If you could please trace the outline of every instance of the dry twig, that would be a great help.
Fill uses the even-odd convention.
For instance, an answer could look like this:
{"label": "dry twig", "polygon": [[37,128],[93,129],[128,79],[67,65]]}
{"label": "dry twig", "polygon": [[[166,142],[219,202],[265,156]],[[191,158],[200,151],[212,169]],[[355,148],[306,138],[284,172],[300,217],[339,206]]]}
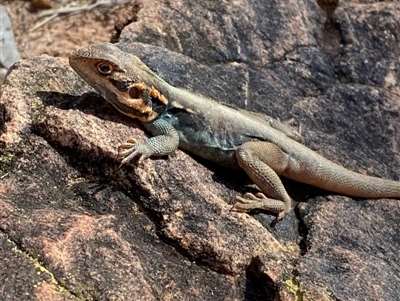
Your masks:
{"label": "dry twig", "polygon": [[68,13],[72,13],[82,11],[87,11],[97,7],[100,6],[118,5],[127,3],[133,1],[131,0],[98,0],[95,4],[86,5],[78,7],[65,7],[56,9],[46,10],[40,13],[39,16],[41,17],[51,15],[55,15]]}

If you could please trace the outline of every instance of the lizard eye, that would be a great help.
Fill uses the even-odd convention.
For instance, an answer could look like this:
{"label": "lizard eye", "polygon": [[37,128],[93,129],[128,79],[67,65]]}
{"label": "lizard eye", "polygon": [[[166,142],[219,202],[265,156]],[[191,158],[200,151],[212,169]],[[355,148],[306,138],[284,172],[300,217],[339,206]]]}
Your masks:
{"label": "lizard eye", "polygon": [[98,63],[96,67],[97,67],[98,72],[103,75],[107,75],[111,74],[113,70],[113,66],[110,64],[106,62],[102,62]]}

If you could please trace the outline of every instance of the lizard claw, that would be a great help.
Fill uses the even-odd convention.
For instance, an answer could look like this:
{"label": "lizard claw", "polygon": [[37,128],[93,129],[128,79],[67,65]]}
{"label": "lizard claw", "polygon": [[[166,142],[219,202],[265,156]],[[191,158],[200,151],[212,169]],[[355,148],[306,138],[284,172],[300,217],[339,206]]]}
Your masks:
{"label": "lizard claw", "polygon": [[120,144],[118,147],[117,159],[119,159],[123,158],[127,156],[133,152],[137,143],[136,139],[130,138],[132,139],[128,139],[125,143]]}
{"label": "lizard claw", "polygon": [[232,207],[231,211],[243,212],[247,212],[260,207],[259,201],[263,199],[266,199],[265,195],[261,193],[256,193],[256,196],[252,193],[246,193],[242,196],[237,196],[233,199],[235,202]]}
{"label": "lizard claw", "polygon": [[282,216],[282,212],[286,213],[284,202],[276,199],[267,198],[263,193],[259,192],[255,194],[250,193],[246,193],[242,196],[236,196],[234,199],[235,202],[230,211],[243,212],[248,212],[252,210],[258,209],[271,211],[278,214],[278,216]]}
{"label": "lizard claw", "polygon": [[141,163],[143,159],[148,158],[151,154],[148,149],[145,143],[138,143],[136,139],[132,138],[130,138],[125,142],[120,145],[119,146],[117,152],[117,160],[122,159],[120,164],[119,167],[127,163],[136,157],[139,156],[138,163],[139,165]]}
{"label": "lizard claw", "polygon": [[135,151],[137,143],[136,139],[130,138],[125,142],[119,145],[118,147],[116,159],[118,160],[122,159],[121,164],[120,162],[119,168],[121,168],[121,166],[135,157]]}

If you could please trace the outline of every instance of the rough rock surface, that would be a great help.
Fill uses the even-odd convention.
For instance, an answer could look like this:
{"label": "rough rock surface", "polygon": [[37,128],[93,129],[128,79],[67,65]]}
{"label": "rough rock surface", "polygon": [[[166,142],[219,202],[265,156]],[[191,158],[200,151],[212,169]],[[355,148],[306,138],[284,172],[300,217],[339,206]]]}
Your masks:
{"label": "rough rock surface", "polygon": [[[399,300],[400,200],[356,200],[290,181],[284,182],[294,200],[295,211],[274,227],[269,226],[274,217],[262,212],[250,215],[230,212],[230,197],[248,190],[249,180],[241,171],[228,171],[180,151],[166,158],[151,159],[138,166],[132,164],[118,169],[115,153],[117,144],[131,137],[145,139],[145,134],[137,123],[119,114],[89,88],[68,66],[65,60],[44,56],[18,62],[10,71],[1,92],[0,107],[0,292],[1,300]],[[399,60],[400,2],[346,1],[328,15],[313,1],[167,1],[157,0],[135,4],[135,21],[122,30],[118,46],[136,54],[170,83],[232,105],[284,119],[294,117],[301,122],[307,146],[332,160],[358,172],[399,180],[400,170],[400,64]]]}

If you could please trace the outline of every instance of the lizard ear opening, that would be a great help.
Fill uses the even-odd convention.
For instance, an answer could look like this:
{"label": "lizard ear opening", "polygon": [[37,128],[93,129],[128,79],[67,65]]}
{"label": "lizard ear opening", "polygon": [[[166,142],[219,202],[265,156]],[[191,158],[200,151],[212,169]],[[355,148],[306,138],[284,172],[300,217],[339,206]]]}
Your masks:
{"label": "lizard ear opening", "polygon": [[134,99],[136,99],[140,98],[142,90],[137,87],[133,87],[131,88],[130,88],[128,92],[130,97]]}

